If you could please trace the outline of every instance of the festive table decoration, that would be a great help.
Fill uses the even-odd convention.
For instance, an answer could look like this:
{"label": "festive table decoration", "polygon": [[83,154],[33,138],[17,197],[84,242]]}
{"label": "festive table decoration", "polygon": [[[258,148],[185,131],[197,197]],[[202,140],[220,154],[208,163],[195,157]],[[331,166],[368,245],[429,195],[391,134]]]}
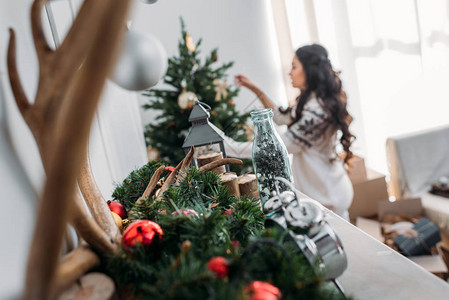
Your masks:
{"label": "festive table decoration", "polygon": [[[158,223],[164,234],[156,246],[150,250],[140,247],[134,247],[132,253],[125,248],[107,259],[107,272],[115,280],[119,290],[124,292],[132,289],[135,297],[158,299],[205,299],[212,297],[227,299],[280,299],[281,295],[286,299],[345,299],[338,291],[321,284],[322,279],[290,237],[286,236],[283,227],[264,229],[264,215],[256,199],[234,196],[221,181],[219,175],[210,171],[218,164],[230,160],[224,159],[207,164],[200,169],[190,167],[189,155],[170,173],[165,182],[173,182],[157,196],[150,187],[166,168],[159,162],[150,162],[140,170],[136,170],[119,185],[114,193],[116,199],[131,207],[132,215]],[[139,174],[154,172],[150,179],[146,176],[148,196],[144,198],[125,192],[139,190],[145,192]]]}
{"label": "festive table decoration", "polygon": [[[251,118],[254,123],[254,137],[252,154],[254,170],[256,175],[259,192],[262,205],[270,198],[271,193],[275,191],[275,177],[281,177],[287,179],[287,181],[292,182],[292,174],[287,150],[284,144],[274,128],[272,121],[273,113],[271,109],[264,109],[251,112]],[[288,187],[282,181],[279,186],[281,193],[289,188]]]}
{"label": "festive table decoration", "polygon": [[218,257],[214,257],[210,259],[207,263],[208,268],[213,272],[214,272],[217,277],[222,278],[227,276],[229,271],[228,268],[229,263],[227,259],[223,257],[219,256]]}
{"label": "festive table decoration", "polygon": [[249,284],[244,289],[245,293],[249,295],[249,300],[277,300],[282,298],[282,294],[280,290],[278,288],[267,282],[259,281],[254,281]]}
{"label": "festive table decoration", "polygon": [[[198,154],[197,161],[198,167],[200,167],[214,161],[219,160],[223,158],[222,152],[212,151],[209,150]],[[226,170],[225,166],[221,166],[221,167],[211,170],[218,174],[222,174],[226,172]]]}
{"label": "festive table decoration", "polygon": [[133,249],[135,246],[140,245],[146,247],[151,246],[156,240],[161,240],[163,235],[163,231],[161,227],[156,223],[152,221],[144,220],[140,220],[132,223],[125,231],[122,237],[122,246],[126,249]]}
{"label": "festive table decoration", "polygon": [[165,166],[165,170],[170,171],[168,172],[172,172],[176,169],[175,168],[171,166],[167,166],[166,168]]}
{"label": "festive table decoration", "polygon": [[[283,228],[309,261],[310,265],[314,267],[316,273],[321,275],[328,280],[334,280],[338,288],[340,288],[335,279],[343,273],[347,266],[347,259],[341,242],[336,233],[325,220],[324,208],[316,201],[309,198],[295,189],[292,183],[280,177],[275,177],[276,194],[265,203],[263,208],[267,215],[266,226]],[[284,183],[291,190],[280,192],[279,185],[280,182]]]}
{"label": "festive table decoration", "polygon": [[117,214],[113,212],[111,212],[112,215],[117,226],[122,234],[123,234],[124,229],[123,226],[123,219]]}
{"label": "festive table decoration", "polygon": [[[210,107],[206,104],[196,101],[189,117],[189,122],[193,123],[183,143],[182,148],[187,152],[190,147],[195,146],[195,147],[200,146],[218,144],[224,159],[226,155],[223,139],[219,133],[216,127],[209,121],[210,115],[209,111]],[[198,163],[197,160],[194,160],[195,166],[198,167]]]}
{"label": "festive table decoration", "polygon": [[107,203],[110,210],[115,213],[123,219],[127,218],[127,213],[125,208],[121,203],[116,201],[112,201],[108,200]]}
{"label": "festive table decoration", "polygon": [[199,216],[197,212],[195,210],[186,208],[185,209],[181,209],[173,212],[172,215],[175,216],[179,216],[181,215],[189,217],[198,218]]}

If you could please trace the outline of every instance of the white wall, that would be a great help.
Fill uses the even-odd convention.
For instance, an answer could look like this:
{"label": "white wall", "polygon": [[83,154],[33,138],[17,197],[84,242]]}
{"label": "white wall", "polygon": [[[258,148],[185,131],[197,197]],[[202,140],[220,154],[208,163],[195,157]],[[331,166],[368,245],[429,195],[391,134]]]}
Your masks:
{"label": "white wall", "polygon": [[[25,91],[29,99],[34,99],[37,85],[38,67],[32,39],[29,19],[31,0],[0,1],[0,184],[1,192],[0,201],[3,213],[0,223],[0,299],[12,299],[20,297],[25,273],[27,256],[35,219],[36,196],[40,191],[44,178],[44,174],[37,149],[32,136],[17,110],[10,88],[6,66],[6,54],[9,36],[7,28],[12,26],[16,31],[18,54],[17,53],[19,71]],[[110,198],[115,182],[119,182],[132,170],[146,163],[146,155],[136,94],[122,90],[112,83],[107,83],[93,127],[90,142],[90,147],[93,172],[99,187],[106,199]],[[72,18],[66,0],[52,1],[59,34],[63,35]],[[47,19],[43,19],[48,41],[52,42]],[[76,0],[73,5],[77,7],[81,1]]]}
{"label": "white wall", "polygon": [[[136,1],[132,18],[132,30],[151,33],[160,39],[170,57],[178,54],[177,44],[181,36],[179,16],[183,16],[187,31],[191,34],[195,42],[202,38],[202,43],[200,47],[203,57],[218,46],[218,65],[232,61],[236,62],[228,73],[227,84],[233,84],[233,78],[235,74],[242,73],[252,78],[267,94],[274,101],[280,104],[287,104],[288,99],[286,97],[273,22],[270,0],[160,0],[152,5],[145,5]],[[240,111],[248,111],[256,105],[260,105],[253,93],[242,89],[239,95],[235,100],[237,107]],[[142,119],[144,124],[152,123],[154,115],[150,112],[142,112]],[[142,104],[148,101],[146,97],[140,96],[139,99]]]}

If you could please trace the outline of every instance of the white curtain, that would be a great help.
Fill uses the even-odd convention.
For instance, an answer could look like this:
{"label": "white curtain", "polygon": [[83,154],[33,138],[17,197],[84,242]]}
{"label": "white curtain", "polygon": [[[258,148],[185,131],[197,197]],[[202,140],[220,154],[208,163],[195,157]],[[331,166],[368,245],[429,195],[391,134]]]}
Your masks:
{"label": "white curtain", "polygon": [[355,120],[352,129],[357,137],[355,152],[365,156],[368,166],[386,173],[385,139],[390,136],[437,126],[449,123],[446,108],[449,108],[449,91],[445,88],[449,79],[449,6],[447,0],[394,0],[285,0],[293,49],[312,42],[322,43],[329,51],[331,59],[337,69],[341,70],[344,85],[349,97],[349,108]]}

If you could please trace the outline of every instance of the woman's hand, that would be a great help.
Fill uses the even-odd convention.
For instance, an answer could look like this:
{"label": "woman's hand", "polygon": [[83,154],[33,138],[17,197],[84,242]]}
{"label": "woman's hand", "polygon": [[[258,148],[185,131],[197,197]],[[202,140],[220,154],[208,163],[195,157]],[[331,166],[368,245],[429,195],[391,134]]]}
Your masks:
{"label": "woman's hand", "polygon": [[275,107],[273,103],[268,98],[263,91],[259,89],[252,80],[245,76],[241,74],[237,74],[235,77],[235,81],[236,85],[241,86],[243,86],[249,89],[254,93],[255,93],[266,109],[267,108],[273,108]]}
{"label": "woman's hand", "polygon": [[235,77],[235,83],[236,85],[245,87],[253,91],[254,91],[258,88],[252,80],[245,76],[241,74],[237,74]]}

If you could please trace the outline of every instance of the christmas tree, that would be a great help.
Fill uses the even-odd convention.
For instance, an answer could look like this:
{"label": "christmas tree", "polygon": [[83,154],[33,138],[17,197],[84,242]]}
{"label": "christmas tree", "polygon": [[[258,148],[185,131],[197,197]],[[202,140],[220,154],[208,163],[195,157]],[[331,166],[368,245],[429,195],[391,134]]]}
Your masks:
{"label": "christmas tree", "polygon": [[216,67],[218,60],[217,49],[212,50],[202,63],[200,56],[201,39],[195,44],[190,35],[185,29],[184,23],[181,18],[181,27],[182,39],[178,42],[179,55],[168,59],[168,70],[162,82],[172,87],[165,89],[151,89],[142,94],[149,97],[149,102],[142,107],[160,112],[155,123],[146,125],[145,130],[146,144],[158,150],[162,159],[173,165],[182,159],[185,154],[181,147],[191,125],[188,119],[195,100],[198,100],[210,106],[210,120],[215,126],[224,131],[226,135],[237,141],[247,141],[248,139],[244,129],[249,113],[242,114],[237,111],[233,99],[238,95],[239,89],[226,85],[226,72],[232,67],[233,62],[226,63]]}

